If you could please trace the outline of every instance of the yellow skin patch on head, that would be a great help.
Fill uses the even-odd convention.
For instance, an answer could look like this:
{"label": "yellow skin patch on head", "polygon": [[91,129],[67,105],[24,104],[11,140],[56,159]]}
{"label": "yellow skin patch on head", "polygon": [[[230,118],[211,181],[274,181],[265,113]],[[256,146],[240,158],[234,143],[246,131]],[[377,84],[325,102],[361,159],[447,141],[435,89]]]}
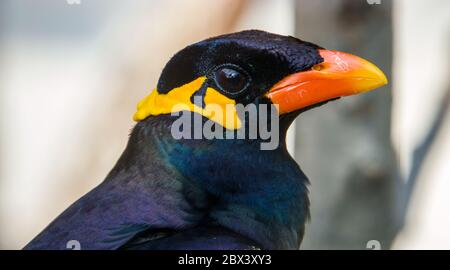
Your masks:
{"label": "yellow skin patch on head", "polygon": [[137,105],[137,111],[132,118],[136,121],[141,121],[152,115],[170,114],[173,112],[179,112],[185,110],[187,110],[198,113],[219,124],[228,129],[234,130],[241,128],[241,122],[238,116],[235,106],[236,102],[233,100],[223,95],[213,88],[208,87],[204,98],[205,108],[202,108],[196,105],[191,102],[191,97],[196,91],[200,89],[207,77],[200,77],[195,80],[182,86],[173,89],[166,94],[161,94],[155,89]]}

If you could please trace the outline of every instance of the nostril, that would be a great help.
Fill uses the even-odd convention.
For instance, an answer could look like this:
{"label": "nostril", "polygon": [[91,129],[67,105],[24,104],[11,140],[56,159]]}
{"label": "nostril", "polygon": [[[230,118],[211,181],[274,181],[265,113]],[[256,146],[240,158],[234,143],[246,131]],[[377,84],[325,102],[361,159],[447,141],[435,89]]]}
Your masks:
{"label": "nostril", "polygon": [[324,69],[324,65],[322,64],[316,64],[318,65],[314,65],[312,68],[312,70],[318,71],[322,71],[320,70]]}

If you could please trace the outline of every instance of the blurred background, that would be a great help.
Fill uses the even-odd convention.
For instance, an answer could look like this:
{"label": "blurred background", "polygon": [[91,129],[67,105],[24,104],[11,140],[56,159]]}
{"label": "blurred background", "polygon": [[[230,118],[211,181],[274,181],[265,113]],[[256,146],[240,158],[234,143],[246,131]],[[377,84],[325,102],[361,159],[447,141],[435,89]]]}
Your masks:
{"label": "blurred background", "polygon": [[131,117],[138,101],[153,89],[164,65],[175,52],[189,44],[211,36],[246,29],[259,29],[293,36],[319,44],[326,48],[350,52],[372,61],[388,74],[391,83],[382,89],[329,104],[301,115],[289,131],[289,149],[311,181],[312,219],[308,224],[302,249],[366,249],[368,241],[375,239],[382,249],[450,249],[450,122],[450,79],[450,0],[391,0],[190,0],[130,1],[108,0],[2,0],[0,4],[0,249],[20,249],[69,205],[102,181],[122,152],[133,124]]}

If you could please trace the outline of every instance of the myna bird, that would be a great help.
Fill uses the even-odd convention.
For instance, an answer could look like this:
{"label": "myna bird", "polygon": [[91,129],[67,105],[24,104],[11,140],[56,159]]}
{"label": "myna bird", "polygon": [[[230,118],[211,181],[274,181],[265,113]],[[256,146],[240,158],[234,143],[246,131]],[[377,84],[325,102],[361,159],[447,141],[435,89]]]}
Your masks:
{"label": "myna bird", "polygon": [[[308,179],[287,151],[284,138],[289,125],[302,112],[340,97],[366,92],[386,84],[386,76],[376,66],[361,58],[342,52],[327,50],[314,44],[289,36],[283,36],[255,30],[250,30],[207,39],[189,46],[174,55],[164,68],[155,90],[139,104],[134,119],[138,121],[131,134],[126,149],[104,181],[69,207],[28,244],[24,249],[65,249],[70,240],[78,241],[82,249],[298,249],[302,240],[306,222],[309,216]],[[209,120],[229,131],[235,131],[248,125],[236,111],[225,117],[204,110],[209,105],[234,107],[239,104],[276,104],[281,142],[274,149],[265,151],[260,149],[259,139],[200,139],[174,138],[171,128],[181,115],[173,115],[175,105],[183,105],[179,110],[198,116],[205,122]]]}

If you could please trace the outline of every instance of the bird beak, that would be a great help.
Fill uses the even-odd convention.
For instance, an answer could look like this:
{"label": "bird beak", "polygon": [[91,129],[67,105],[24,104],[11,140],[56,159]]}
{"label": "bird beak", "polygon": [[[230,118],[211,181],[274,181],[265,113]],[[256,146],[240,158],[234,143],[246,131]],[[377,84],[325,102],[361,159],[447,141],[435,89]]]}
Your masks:
{"label": "bird beak", "polygon": [[377,88],[387,84],[388,81],[384,73],[377,67],[368,61],[353,55],[341,52],[321,49],[319,53],[324,60],[323,62],[314,66],[310,70],[299,72],[289,75],[274,85],[266,95],[271,100],[273,104],[278,104],[280,114],[292,112],[312,105],[339,97],[353,95],[366,92]]}

